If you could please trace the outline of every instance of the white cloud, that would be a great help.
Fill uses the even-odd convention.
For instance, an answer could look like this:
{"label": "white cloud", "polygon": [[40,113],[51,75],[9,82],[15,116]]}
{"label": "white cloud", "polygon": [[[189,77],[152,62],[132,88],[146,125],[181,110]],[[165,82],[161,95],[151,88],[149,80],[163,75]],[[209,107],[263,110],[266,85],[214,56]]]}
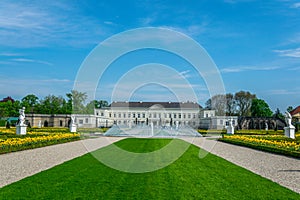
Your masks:
{"label": "white cloud", "polygon": [[300,92],[299,88],[297,89],[276,89],[268,91],[268,94],[273,95],[295,95],[300,94]]}
{"label": "white cloud", "polygon": [[297,49],[293,49],[279,50],[274,50],[274,52],[278,53],[280,57],[281,56],[290,57],[300,58],[300,48],[295,48]]}
{"label": "white cloud", "polygon": [[6,1],[4,0],[0,2],[0,42],[2,46],[27,47],[45,46],[50,44],[57,45],[79,46],[89,44],[97,44],[99,39],[99,35],[104,35],[107,30],[105,26],[100,26],[100,21],[97,19],[79,15],[76,10],[77,8],[72,6],[70,2],[66,5],[59,3],[43,2],[43,6],[38,3],[32,2],[28,3],[21,1]]}
{"label": "white cloud", "polygon": [[270,67],[264,66],[266,67],[262,66],[237,66],[239,67],[234,67],[224,68],[220,70],[222,74],[223,73],[235,73],[249,71],[266,71],[279,69],[281,67],[275,66],[268,66]]}
{"label": "white cloud", "polygon": [[300,2],[299,2],[292,4],[292,6],[290,7],[295,8],[300,8]]}
{"label": "white cloud", "polygon": [[2,52],[4,53],[0,53],[0,56],[7,57],[13,57],[18,56],[22,56],[22,54],[14,53],[6,52]]}
{"label": "white cloud", "polygon": [[45,61],[37,60],[22,58],[13,58],[15,59],[11,59],[11,61],[22,62],[35,63],[42,64],[50,66],[54,65],[53,64]]}

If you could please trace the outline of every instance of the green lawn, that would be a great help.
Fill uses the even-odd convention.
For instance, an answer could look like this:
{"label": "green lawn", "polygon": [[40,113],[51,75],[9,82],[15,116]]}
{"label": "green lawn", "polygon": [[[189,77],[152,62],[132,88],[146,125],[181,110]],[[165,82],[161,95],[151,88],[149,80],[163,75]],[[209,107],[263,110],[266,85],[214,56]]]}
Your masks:
{"label": "green lawn", "polygon": [[[102,164],[90,154],[85,155],[43,172],[0,189],[0,199],[110,199],[218,199],[299,199],[300,195],[244,169],[230,163],[220,158],[210,154],[202,159],[198,158],[199,148],[191,145],[187,151],[176,161],[167,167],[153,172],[136,174],[122,172],[110,168]],[[156,150],[170,143],[169,139],[126,139],[117,143],[118,146],[129,151],[136,152],[147,152]],[[104,151],[111,147],[106,147],[97,151]]]}

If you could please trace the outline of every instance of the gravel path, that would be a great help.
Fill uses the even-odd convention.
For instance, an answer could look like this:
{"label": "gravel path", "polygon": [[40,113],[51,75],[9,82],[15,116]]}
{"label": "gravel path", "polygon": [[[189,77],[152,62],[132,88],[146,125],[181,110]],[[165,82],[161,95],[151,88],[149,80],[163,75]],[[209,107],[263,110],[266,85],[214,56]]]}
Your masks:
{"label": "gravel path", "polygon": [[66,143],[28,150],[16,152],[0,155],[0,188],[4,186],[40,172],[48,169],[72,159],[83,155],[89,152],[108,145],[124,138],[112,138],[100,137],[96,139],[91,139]]}
{"label": "gravel path", "polygon": [[[0,155],[0,187],[1,187],[50,168],[99,148],[103,147],[125,138],[117,137],[99,137],[99,138],[56,145],[40,148],[12,153]],[[194,138],[193,144],[202,148],[233,163],[271,180],[300,194],[300,159],[296,159],[264,152],[234,145],[224,143],[204,138]],[[200,150],[199,157],[203,157],[207,154]],[[187,139],[181,138],[190,142],[191,138]]]}
{"label": "gravel path", "polygon": [[[233,163],[249,170],[268,179],[294,191],[300,194],[300,159],[292,158],[285,156],[273,154],[235,145],[229,144],[208,139],[200,138],[194,138],[193,144],[206,150]],[[206,155],[201,150],[199,156],[202,157]]]}

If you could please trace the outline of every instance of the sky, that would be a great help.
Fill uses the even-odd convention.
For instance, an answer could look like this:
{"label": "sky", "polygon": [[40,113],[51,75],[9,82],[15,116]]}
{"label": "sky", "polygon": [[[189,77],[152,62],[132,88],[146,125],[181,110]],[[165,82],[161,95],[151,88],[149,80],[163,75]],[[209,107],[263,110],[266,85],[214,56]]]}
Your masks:
{"label": "sky", "polygon": [[[222,0],[191,0],[187,1],[179,0],[131,0],[110,1],[102,0],[36,1],[28,0],[12,1],[0,0],[0,99],[9,96],[19,100],[28,94],[36,94],[40,99],[50,94],[64,96],[73,89],[81,68],[88,59],[90,54],[105,41],[115,35],[130,30],[147,27],[166,29],[185,34],[203,47],[215,64],[222,79],[226,93],[234,93],[243,90],[256,94],[258,98],[263,99],[268,103],[273,111],[278,108],[283,112],[288,106],[297,107],[300,103],[300,1],[288,0]],[[96,80],[95,98],[110,101],[176,101],[178,96],[185,101],[196,101],[203,106],[210,95],[209,87],[219,87],[219,85],[208,85],[203,74],[199,74],[191,64],[177,55],[156,49],[144,49],[139,51],[134,51],[121,56],[110,65],[102,76]],[[174,43],[174,37],[164,37],[164,42]],[[167,79],[167,85],[156,83]],[[188,91],[186,81],[193,92]],[[169,67],[157,68],[158,64]],[[151,77],[155,77],[154,81],[149,81]],[[101,57],[108,56],[105,52]]]}

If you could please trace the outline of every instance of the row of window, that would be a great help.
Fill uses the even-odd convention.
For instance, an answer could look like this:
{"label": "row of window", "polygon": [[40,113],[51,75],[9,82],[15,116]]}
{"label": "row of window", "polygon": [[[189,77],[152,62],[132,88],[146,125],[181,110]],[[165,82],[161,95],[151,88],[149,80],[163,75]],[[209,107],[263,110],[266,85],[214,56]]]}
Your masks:
{"label": "row of window", "polygon": [[[148,119],[149,118],[172,118],[177,119],[175,118],[182,119],[195,119],[197,115],[198,114],[190,114],[172,113],[168,113],[170,114],[164,113],[149,113]],[[109,118],[142,118],[146,118],[146,113],[109,113]],[[104,116],[104,114],[105,113],[101,112],[101,116]]]}
{"label": "row of window", "polygon": [[[184,122],[179,122],[179,125],[191,125],[195,126],[196,124],[196,123],[194,120],[193,122],[189,121],[182,121]],[[117,123],[119,125],[128,125],[128,121],[124,120],[118,120]],[[160,124],[160,122],[154,122],[154,125],[166,125],[171,123],[164,123]],[[173,122],[173,125],[177,124],[175,123],[177,122]],[[144,121],[143,123],[145,123]]]}

